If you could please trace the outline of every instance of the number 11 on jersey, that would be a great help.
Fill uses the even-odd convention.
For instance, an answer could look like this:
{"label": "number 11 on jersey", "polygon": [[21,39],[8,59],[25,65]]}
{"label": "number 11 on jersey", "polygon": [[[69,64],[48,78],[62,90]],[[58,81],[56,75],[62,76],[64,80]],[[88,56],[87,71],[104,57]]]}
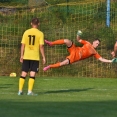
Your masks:
{"label": "number 11 on jersey", "polygon": [[35,35],[28,35],[29,39],[29,45],[35,45]]}

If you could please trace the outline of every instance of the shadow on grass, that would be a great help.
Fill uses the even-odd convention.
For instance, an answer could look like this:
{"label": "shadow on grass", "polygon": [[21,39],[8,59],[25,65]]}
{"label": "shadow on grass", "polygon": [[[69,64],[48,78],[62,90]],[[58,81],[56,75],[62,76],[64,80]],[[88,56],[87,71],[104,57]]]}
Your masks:
{"label": "shadow on grass", "polygon": [[84,89],[65,89],[57,90],[49,91],[45,92],[45,94],[52,93],[63,93],[72,92],[76,92],[87,91],[91,89],[94,89],[92,88],[88,88]]}
{"label": "shadow on grass", "polygon": [[16,101],[16,102],[12,100],[0,100],[0,117],[117,117],[117,101],[81,101],[75,102],[77,101],[67,102],[57,102],[35,101],[37,102],[33,101],[32,102],[30,101],[28,102],[24,101],[25,102]]}

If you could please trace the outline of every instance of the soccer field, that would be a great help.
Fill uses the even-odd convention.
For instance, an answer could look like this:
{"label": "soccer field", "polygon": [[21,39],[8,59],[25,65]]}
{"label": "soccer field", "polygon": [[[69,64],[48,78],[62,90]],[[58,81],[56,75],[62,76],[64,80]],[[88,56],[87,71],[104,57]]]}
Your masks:
{"label": "soccer field", "polygon": [[27,85],[28,79],[26,80],[24,88],[24,95],[20,96],[17,95],[18,89],[18,82],[19,78],[1,77],[0,78],[0,117],[117,117],[117,79],[97,78],[71,78],[66,77],[62,78],[58,77],[54,78],[49,77],[49,78],[45,77],[36,79],[34,88],[33,92],[38,94],[38,96],[28,96],[26,95],[27,91]]}

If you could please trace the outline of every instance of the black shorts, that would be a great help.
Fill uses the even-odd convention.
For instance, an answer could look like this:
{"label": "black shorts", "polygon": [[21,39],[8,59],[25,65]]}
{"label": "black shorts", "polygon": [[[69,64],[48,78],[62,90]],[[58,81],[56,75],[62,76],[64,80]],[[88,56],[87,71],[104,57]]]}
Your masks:
{"label": "black shorts", "polygon": [[25,72],[31,71],[38,72],[39,68],[39,61],[35,60],[23,60],[22,67],[22,71],[26,71]]}

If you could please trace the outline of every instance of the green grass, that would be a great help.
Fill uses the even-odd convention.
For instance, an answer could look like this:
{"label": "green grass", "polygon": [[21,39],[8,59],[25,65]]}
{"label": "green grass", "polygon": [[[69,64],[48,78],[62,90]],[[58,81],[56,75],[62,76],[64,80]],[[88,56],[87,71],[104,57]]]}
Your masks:
{"label": "green grass", "polygon": [[24,95],[20,96],[17,95],[18,89],[18,82],[19,78],[0,77],[0,117],[116,117],[117,115],[117,79],[95,78],[71,78],[65,77],[63,78],[57,77],[51,78],[53,77],[46,78],[48,77],[38,78],[36,79],[34,88],[34,92],[39,94],[37,95],[39,96],[28,96],[26,95],[27,91],[27,85],[28,79],[26,80],[24,88]]}

